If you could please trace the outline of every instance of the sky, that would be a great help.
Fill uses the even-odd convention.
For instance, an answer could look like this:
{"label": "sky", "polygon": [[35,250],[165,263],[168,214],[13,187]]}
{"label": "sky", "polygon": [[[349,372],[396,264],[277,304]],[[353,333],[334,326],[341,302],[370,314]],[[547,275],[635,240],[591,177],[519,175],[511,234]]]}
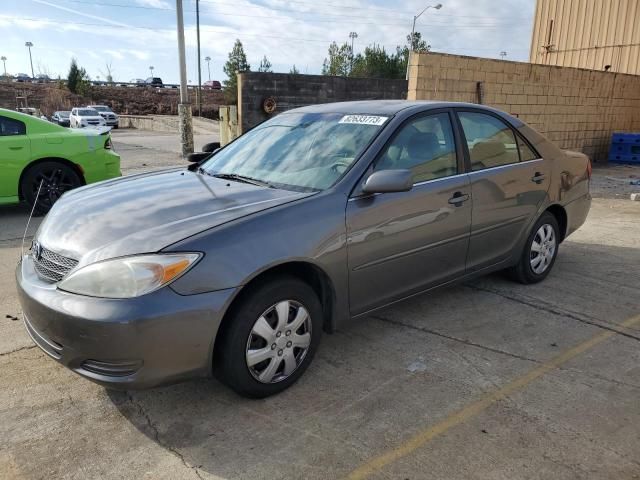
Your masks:
{"label": "sky", "polygon": [[[66,77],[71,59],[76,58],[80,66],[85,68],[92,79],[105,79],[109,63],[115,80],[124,81],[151,76],[150,69],[166,83],[179,83],[175,0],[0,0],[0,55],[7,57],[6,66],[8,74],[31,73],[27,41],[32,42],[34,74],[44,73],[53,78]],[[397,45],[404,44],[412,26],[413,17],[428,5],[436,5],[439,1],[407,0],[200,0],[202,81],[209,79],[206,56],[210,57],[210,79],[224,81],[223,65],[236,39],[242,40],[251,68],[256,70],[264,54],[271,61],[274,72],[288,72],[294,64],[301,73],[319,74],[330,43],[335,40],[339,43],[349,42],[349,32],[357,32],[353,50],[357,53],[368,45],[377,44],[393,52]],[[433,51],[500,59],[500,52],[507,52],[507,59],[527,62],[536,0],[441,0],[442,9],[430,8],[416,21],[416,29],[431,46]],[[196,0],[183,0],[187,53],[187,76],[190,83],[197,83]]]}

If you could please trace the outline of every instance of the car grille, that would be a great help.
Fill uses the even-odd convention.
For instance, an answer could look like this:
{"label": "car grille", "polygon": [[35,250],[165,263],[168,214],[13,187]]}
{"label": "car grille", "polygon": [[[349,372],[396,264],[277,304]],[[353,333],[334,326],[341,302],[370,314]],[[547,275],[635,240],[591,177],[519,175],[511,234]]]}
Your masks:
{"label": "car grille", "polygon": [[93,125],[97,125],[101,122],[97,120],[90,120],[86,122],[89,124]]}
{"label": "car grille", "polygon": [[41,279],[50,283],[59,282],[71,270],[77,265],[78,261],[58,254],[39,245],[37,249],[32,248],[32,255],[36,272]]}

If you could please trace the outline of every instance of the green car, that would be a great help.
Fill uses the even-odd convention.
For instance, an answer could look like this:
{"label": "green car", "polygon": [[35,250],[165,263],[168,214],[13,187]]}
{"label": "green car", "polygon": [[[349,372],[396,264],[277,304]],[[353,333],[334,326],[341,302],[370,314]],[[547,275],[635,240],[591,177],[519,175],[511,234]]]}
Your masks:
{"label": "green car", "polygon": [[83,185],[120,176],[120,156],[113,151],[109,129],[67,129],[36,117],[0,108],[0,205],[17,203],[24,200],[33,207],[36,214],[45,214],[64,192]]}

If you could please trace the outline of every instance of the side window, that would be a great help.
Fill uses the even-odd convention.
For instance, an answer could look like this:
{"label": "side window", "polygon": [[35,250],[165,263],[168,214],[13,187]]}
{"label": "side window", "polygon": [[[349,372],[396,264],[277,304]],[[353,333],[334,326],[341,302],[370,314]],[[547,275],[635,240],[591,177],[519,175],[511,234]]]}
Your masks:
{"label": "side window", "polygon": [[515,137],[512,129],[496,117],[482,113],[470,112],[458,112],[468,147],[472,171],[476,171],[493,167],[511,164],[519,162],[519,155]]}
{"label": "side window", "polygon": [[441,113],[418,117],[403,126],[388,145],[376,162],[375,170],[398,169],[408,169],[412,171],[414,183],[455,175],[457,171],[457,165],[454,138],[450,119],[448,113]]}
{"label": "side window", "polygon": [[0,136],[5,136],[26,135],[26,127],[24,123],[18,120],[17,120],[2,116],[0,116]]}
{"label": "side window", "polygon": [[525,141],[517,134],[518,146],[520,154],[520,161],[526,161],[533,160],[539,158],[539,155],[533,151]]}

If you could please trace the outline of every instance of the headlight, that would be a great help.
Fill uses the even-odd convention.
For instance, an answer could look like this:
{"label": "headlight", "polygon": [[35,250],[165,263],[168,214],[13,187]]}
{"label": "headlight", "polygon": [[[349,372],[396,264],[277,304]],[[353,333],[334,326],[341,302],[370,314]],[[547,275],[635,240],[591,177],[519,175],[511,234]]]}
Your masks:
{"label": "headlight", "polygon": [[197,262],[201,255],[197,253],[182,253],[180,254],[157,254],[123,257],[94,263],[73,272],[59,283],[58,288],[68,292],[89,296],[109,298],[129,298],[138,297],[156,290],[178,278]]}

